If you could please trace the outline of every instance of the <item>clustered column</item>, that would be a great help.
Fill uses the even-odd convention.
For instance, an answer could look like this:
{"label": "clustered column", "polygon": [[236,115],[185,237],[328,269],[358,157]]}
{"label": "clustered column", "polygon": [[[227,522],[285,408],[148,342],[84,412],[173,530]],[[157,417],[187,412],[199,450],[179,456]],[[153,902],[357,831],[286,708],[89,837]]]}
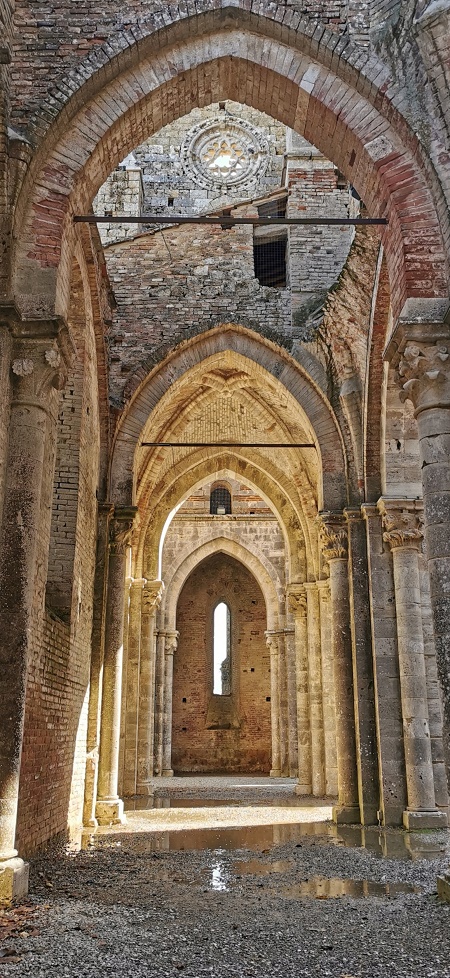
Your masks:
{"label": "clustered column", "polygon": [[163,591],[163,585],[161,581],[157,580],[151,582],[147,581],[142,592],[141,625],[141,648],[139,678],[138,720],[137,751],[137,793],[143,795],[152,793],[151,781],[154,771],[155,704],[155,669],[156,647],[156,615],[161,602]]}
{"label": "clustered column", "polygon": [[124,714],[122,723],[124,732],[123,763],[123,793],[127,797],[137,794],[137,739],[139,696],[139,682],[141,647],[141,630],[142,592],[146,582],[142,577],[130,580],[129,588],[128,623],[126,647],[126,662],[123,686],[124,690],[123,710]]}
{"label": "clustered column", "polygon": [[[386,349],[386,358],[397,372],[397,380],[401,388],[400,399],[412,401],[418,426],[424,506],[424,530],[428,563],[436,654],[441,686],[444,696],[444,732],[448,753],[450,753],[450,485],[450,351],[448,311],[441,319],[439,310],[430,307],[431,316],[427,319],[428,300],[423,300],[417,310],[407,307]],[[419,314],[414,322],[414,312]]]}
{"label": "clustered column", "polygon": [[319,596],[321,649],[322,687],[325,768],[325,794],[331,797],[338,795],[336,736],[336,715],[334,669],[331,641],[330,608],[330,589],[329,580],[322,579],[316,582]]}
{"label": "clustered column", "polygon": [[398,653],[399,659],[408,807],[403,814],[403,823],[407,829],[436,827],[447,824],[447,816],[436,808],[431,743],[428,716],[428,703],[422,619],[422,610],[418,556],[422,541],[422,504],[411,500],[383,500],[379,502],[385,528],[384,539],[392,550],[396,611]]}
{"label": "clustered column", "polygon": [[351,637],[347,548],[347,532],[343,523],[344,517],[339,514],[322,513],[320,523],[320,535],[324,559],[328,562],[330,571],[331,633],[335,682],[338,789],[339,804],[334,811],[334,817],[337,822],[360,822],[360,817],[356,757],[356,749]]}
{"label": "clustered column", "polygon": [[311,743],[309,697],[308,652],[307,617],[307,604],[306,589],[304,584],[290,584],[288,590],[288,606],[294,618],[296,666],[298,754],[298,781],[295,793],[306,796],[312,794],[311,761]]}
{"label": "clustered column", "polygon": [[28,883],[28,868],[18,856],[15,844],[22,739],[24,722],[27,669],[32,639],[32,611],[38,564],[44,466],[49,447],[54,440],[58,403],[55,391],[63,385],[70,352],[66,330],[59,321],[28,323],[26,336],[23,325],[16,322],[12,328],[13,335],[11,373],[12,388],[0,553],[0,672],[2,715],[2,732],[0,740],[0,900],[24,897]]}
{"label": "clustered column", "polygon": [[284,628],[286,664],[287,694],[287,722],[288,744],[288,772],[290,777],[296,777],[298,774],[298,744],[297,721],[296,665],[295,640],[295,630],[291,628]]}
{"label": "clustered column", "polygon": [[100,825],[119,823],[124,820],[123,802],[118,796],[118,782],[123,649],[125,598],[126,549],[130,546],[133,521],[136,511],[135,507],[116,507],[110,524],[108,585],[106,609],[105,644],[103,671],[99,765],[96,817]]}
{"label": "clustered column", "polygon": [[280,719],[280,688],[279,647],[279,632],[267,631],[265,633],[267,646],[270,652],[271,701],[271,721],[272,743],[272,761],[270,773],[270,777],[280,777],[282,772],[281,767],[281,742]]}
{"label": "clustered column", "polygon": [[309,697],[311,747],[311,762],[312,794],[316,797],[323,797],[325,789],[325,769],[323,715],[322,684],[319,594],[316,582],[305,584],[307,599],[307,623],[308,657]]}
{"label": "clustered column", "polygon": [[179,634],[178,631],[166,631],[165,636],[165,665],[164,688],[163,728],[162,739],[162,776],[168,777],[173,776],[173,772],[171,764],[172,744],[172,718],[173,696],[173,658],[177,647]]}

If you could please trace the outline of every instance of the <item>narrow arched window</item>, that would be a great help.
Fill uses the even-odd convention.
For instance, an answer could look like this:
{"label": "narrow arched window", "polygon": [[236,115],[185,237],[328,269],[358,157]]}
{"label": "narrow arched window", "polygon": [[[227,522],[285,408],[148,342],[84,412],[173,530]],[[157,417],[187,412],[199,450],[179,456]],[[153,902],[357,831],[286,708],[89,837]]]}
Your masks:
{"label": "narrow arched window", "polygon": [[226,487],[218,486],[211,491],[210,498],[210,514],[215,514],[222,515],[231,514],[232,511],[231,506],[231,496],[230,492]]}
{"label": "narrow arched window", "polygon": [[231,622],[230,609],[226,603],[221,602],[214,608],[213,625],[213,693],[216,695],[231,695]]}

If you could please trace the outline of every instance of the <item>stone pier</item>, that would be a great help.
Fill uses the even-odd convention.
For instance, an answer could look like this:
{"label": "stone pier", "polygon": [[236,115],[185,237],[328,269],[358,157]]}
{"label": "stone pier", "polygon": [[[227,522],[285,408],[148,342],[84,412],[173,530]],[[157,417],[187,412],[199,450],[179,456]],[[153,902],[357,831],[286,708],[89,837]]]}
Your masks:
{"label": "stone pier", "polygon": [[334,817],[337,822],[350,823],[360,821],[360,812],[356,753],[354,687],[353,680],[348,568],[348,537],[344,516],[340,514],[323,513],[320,517],[320,537],[324,560],[329,563],[331,630],[335,683],[337,756],[338,774],[338,794],[339,802],[334,811]]}
{"label": "stone pier", "polygon": [[115,507],[114,516],[110,525],[108,585],[106,609],[105,650],[104,654],[101,717],[101,729],[96,817],[100,825],[119,823],[124,820],[123,802],[118,795],[119,752],[122,681],[126,561],[127,551],[130,546],[133,522],[136,510],[134,507]]}

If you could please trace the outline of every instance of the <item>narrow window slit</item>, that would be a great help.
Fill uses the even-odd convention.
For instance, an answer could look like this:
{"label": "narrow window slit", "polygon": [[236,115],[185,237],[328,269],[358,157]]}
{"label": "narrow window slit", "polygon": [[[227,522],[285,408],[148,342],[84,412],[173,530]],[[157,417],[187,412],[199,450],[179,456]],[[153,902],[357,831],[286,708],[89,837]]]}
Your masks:
{"label": "narrow window slit", "polygon": [[230,625],[230,611],[226,603],[220,602],[214,610],[213,629],[213,652],[214,672],[213,693],[216,695],[231,695],[231,661],[230,634],[231,630]]}

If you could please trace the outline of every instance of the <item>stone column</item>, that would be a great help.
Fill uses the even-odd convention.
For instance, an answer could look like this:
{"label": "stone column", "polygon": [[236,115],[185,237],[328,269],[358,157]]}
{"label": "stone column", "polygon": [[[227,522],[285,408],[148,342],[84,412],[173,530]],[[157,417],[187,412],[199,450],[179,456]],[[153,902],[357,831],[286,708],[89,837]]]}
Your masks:
{"label": "stone column", "polygon": [[347,545],[348,541],[343,515],[324,513],[321,517],[320,535],[324,559],[329,563],[330,579],[331,637],[333,655],[335,686],[337,758],[338,770],[338,793],[339,803],[334,810],[333,816],[336,822],[351,823],[360,821],[356,751],[354,702],[348,573]]}
{"label": "stone column", "polygon": [[319,598],[321,647],[322,691],[325,769],[325,794],[331,797],[338,795],[336,738],[336,714],[334,672],[331,643],[330,606],[330,591],[329,580],[321,580],[316,582]]}
{"label": "stone column", "polygon": [[163,764],[163,727],[164,705],[165,663],[165,641],[166,635],[165,630],[158,630],[156,637],[155,678],[155,714],[154,737],[154,771],[155,775],[162,776]]}
{"label": "stone column", "polygon": [[164,691],[163,725],[162,742],[162,776],[167,777],[173,776],[173,771],[171,765],[172,735],[172,715],[173,693],[173,657],[177,648],[179,631],[166,631],[165,638],[165,668]]}
{"label": "stone column", "polygon": [[122,783],[124,796],[131,797],[137,794],[137,752],[140,666],[141,650],[141,629],[142,593],[147,580],[143,578],[130,580],[129,589],[128,626],[126,648],[126,666],[124,670],[123,721],[123,772]]}
{"label": "stone column", "polygon": [[142,592],[141,631],[141,648],[139,678],[139,698],[137,744],[137,794],[148,795],[152,793],[151,781],[154,769],[155,707],[155,665],[156,645],[155,632],[157,611],[161,602],[163,590],[163,585],[161,581],[147,582]]}
{"label": "stone column", "polygon": [[360,509],[347,509],[345,513],[348,529],[349,553],[349,589],[354,691],[356,748],[361,823],[365,825],[377,824],[380,805],[380,798],[375,711],[374,682],[368,578],[366,531],[363,517]]}
{"label": "stone column", "polygon": [[288,764],[288,772],[290,777],[298,777],[298,746],[297,713],[296,669],[295,648],[295,630],[287,628],[284,631],[287,685],[287,732],[289,749]]}
{"label": "stone column", "polygon": [[376,505],[366,503],[362,508],[366,524],[369,580],[369,602],[370,606],[375,697],[378,763],[379,767],[380,802],[380,820],[383,825],[402,825],[403,813],[407,806],[403,732],[395,607],[395,599],[392,560],[384,545],[381,515]]}
{"label": "stone column", "polygon": [[325,790],[324,740],[322,689],[321,650],[319,599],[316,583],[305,584],[307,599],[307,628],[308,650],[309,696],[311,751],[312,794],[316,797],[323,797]]}
{"label": "stone column", "polygon": [[270,773],[271,777],[281,777],[281,754],[280,731],[280,685],[279,680],[280,676],[279,669],[279,633],[275,631],[266,631],[265,634],[267,646],[270,652],[271,701],[271,720],[272,742],[272,761]]}
{"label": "stone column", "polygon": [[15,845],[21,753],[24,722],[28,661],[33,638],[33,604],[38,563],[44,556],[39,549],[44,461],[47,441],[55,433],[58,403],[55,391],[63,386],[71,352],[66,331],[60,321],[22,324],[15,323],[10,372],[12,389],[0,548],[0,694],[2,730],[0,740],[0,903],[23,897],[27,892],[28,868],[18,856]]}
{"label": "stone column", "polygon": [[98,780],[98,764],[101,722],[101,681],[103,665],[106,615],[108,560],[109,522],[115,509],[110,502],[99,503],[98,510],[96,559],[94,584],[93,617],[88,718],[86,754],[86,768],[83,819],[83,824],[88,827],[96,827],[98,823],[95,814]]}
{"label": "stone column", "polygon": [[418,426],[424,506],[424,529],[429,576],[437,663],[444,702],[444,735],[447,763],[450,763],[450,342],[449,315],[443,300],[424,300],[408,301],[386,350],[386,358],[394,369],[401,389],[400,399],[412,401]]}
{"label": "stone column", "polygon": [[437,669],[436,654],[434,638],[430,594],[430,584],[426,556],[419,555],[419,568],[421,584],[422,614],[426,678],[427,686],[428,711],[434,779],[436,807],[449,811],[449,799],[443,741],[443,724],[442,699]]}
{"label": "stone column", "polygon": [[403,814],[403,822],[406,829],[439,827],[447,824],[447,815],[436,809],[430,733],[429,726],[419,567],[419,552],[422,540],[422,503],[416,500],[393,500],[381,499],[378,504],[382,513],[385,530],[383,537],[390,547],[392,552],[396,608],[397,633],[406,771],[408,809]]}
{"label": "stone column", "polygon": [[288,722],[288,681],[285,638],[284,631],[277,632],[278,640],[279,654],[278,661],[279,715],[280,765],[281,775],[286,777],[289,773],[289,745]]}
{"label": "stone column", "polygon": [[103,672],[98,787],[96,815],[99,824],[114,824],[124,821],[123,802],[118,796],[118,777],[122,680],[126,558],[127,550],[130,544],[134,516],[136,512],[136,507],[115,507],[114,516],[110,524],[108,575],[108,585],[106,609],[105,645]]}
{"label": "stone column", "polygon": [[311,740],[309,700],[308,651],[307,620],[307,605],[306,590],[304,584],[290,584],[287,590],[288,606],[294,617],[296,670],[297,708],[298,758],[298,782],[296,786],[296,794],[307,796],[312,795],[311,758]]}

